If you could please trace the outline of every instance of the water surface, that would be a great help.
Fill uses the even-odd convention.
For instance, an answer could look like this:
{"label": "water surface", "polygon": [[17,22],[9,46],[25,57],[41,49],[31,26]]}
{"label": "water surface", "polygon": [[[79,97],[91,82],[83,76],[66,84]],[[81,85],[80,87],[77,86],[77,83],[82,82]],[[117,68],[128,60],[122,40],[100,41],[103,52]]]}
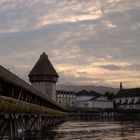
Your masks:
{"label": "water surface", "polygon": [[[123,122],[119,121],[113,122],[115,121],[110,122],[106,121],[96,121],[86,122],[74,121],[72,122],[66,122],[52,129],[42,133],[40,135],[40,138],[35,137],[32,139],[43,140],[140,140],[140,122]],[[31,138],[32,137],[28,138],[31,139]],[[38,135],[39,137],[39,134],[37,134]]]}

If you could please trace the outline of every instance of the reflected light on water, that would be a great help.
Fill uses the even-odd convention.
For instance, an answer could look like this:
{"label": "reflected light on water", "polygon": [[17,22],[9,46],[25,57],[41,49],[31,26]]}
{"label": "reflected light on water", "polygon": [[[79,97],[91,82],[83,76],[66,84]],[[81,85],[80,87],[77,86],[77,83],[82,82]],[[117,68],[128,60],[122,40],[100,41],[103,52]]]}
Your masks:
{"label": "reflected light on water", "polygon": [[[102,122],[98,121],[84,122],[78,122],[74,121],[72,122],[67,122],[60,125],[51,130],[49,130],[45,132],[42,133],[41,136],[40,140],[80,140],[133,140],[140,140],[140,122]],[[35,136],[34,139],[35,140]],[[29,139],[31,139],[30,137]],[[39,138],[37,139],[39,140]]]}

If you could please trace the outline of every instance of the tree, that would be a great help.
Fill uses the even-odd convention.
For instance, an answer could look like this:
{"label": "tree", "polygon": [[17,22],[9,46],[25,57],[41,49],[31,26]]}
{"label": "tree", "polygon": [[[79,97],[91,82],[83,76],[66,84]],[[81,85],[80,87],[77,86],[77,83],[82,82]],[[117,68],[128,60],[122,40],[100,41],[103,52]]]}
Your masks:
{"label": "tree", "polygon": [[107,92],[106,91],[105,96],[110,100],[112,100],[115,96],[113,93]]}

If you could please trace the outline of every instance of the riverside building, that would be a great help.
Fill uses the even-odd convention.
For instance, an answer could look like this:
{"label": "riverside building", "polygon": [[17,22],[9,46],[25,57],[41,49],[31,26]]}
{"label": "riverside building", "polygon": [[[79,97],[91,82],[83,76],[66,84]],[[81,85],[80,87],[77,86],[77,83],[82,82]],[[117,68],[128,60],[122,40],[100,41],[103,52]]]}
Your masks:
{"label": "riverside building", "polygon": [[94,91],[88,91],[84,90],[76,93],[76,97],[75,106],[81,108],[91,108],[106,109],[113,109],[113,101],[108,99],[106,96],[101,94]]}
{"label": "riverside building", "polygon": [[129,110],[132,109],[136,110],[140,110],[140,88],[139,88],[123,89],[122,82],[120,85],[120,89],[116,96],[115,101],[116,107],[119,109],[125,109]]}
{"label": "riverside building", "polygon": [[71,107],[73,107],[75,102],[75,93],[73,91],[69,91],[59,90],[58,92],[57,90],[56,97],[56,102],[64,106]]}

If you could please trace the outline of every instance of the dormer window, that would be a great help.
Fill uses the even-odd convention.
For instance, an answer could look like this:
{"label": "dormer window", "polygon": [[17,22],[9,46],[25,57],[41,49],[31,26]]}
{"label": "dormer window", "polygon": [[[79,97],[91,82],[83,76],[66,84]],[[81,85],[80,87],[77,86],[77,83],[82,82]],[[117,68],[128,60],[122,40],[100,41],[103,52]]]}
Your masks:
{"label": "dormer window", "polygon": [[128,99],[126,99],[125,104],[128,104]]}
{"label": "dormer window", "polygon": [[140,100],[139,98],[137,103],[140,104]]}
{"label": "dormer window", "polygon": [[134,104],[134,99],[132,99],[130,103],[130,104]]}
{"label": "dormer window", "polygon": [[122,100],[121,101],[120,99],[119,104],[121,104]]}

